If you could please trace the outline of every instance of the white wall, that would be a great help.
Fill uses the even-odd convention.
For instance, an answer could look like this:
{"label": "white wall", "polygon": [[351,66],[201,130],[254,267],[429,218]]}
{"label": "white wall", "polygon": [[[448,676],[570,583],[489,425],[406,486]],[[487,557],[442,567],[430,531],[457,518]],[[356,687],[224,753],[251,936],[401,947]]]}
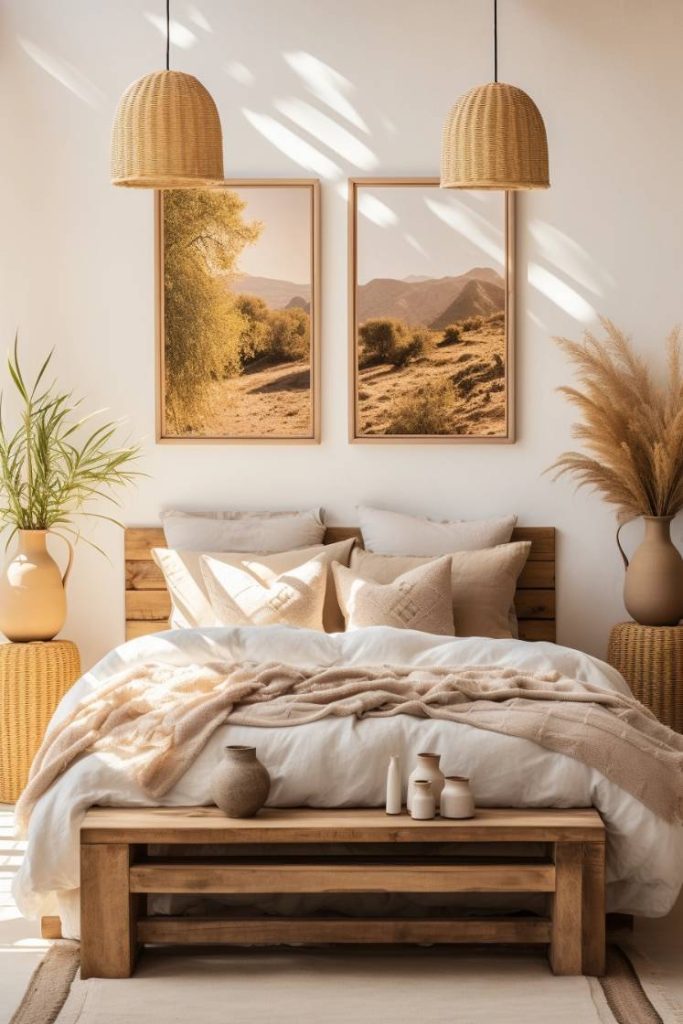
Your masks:
{"label": "white wall", "polygon": [[[3,0],[0,11],[0,346],[8,345],[19,324],[26,361],[34,365],[53,344],[61,381],[130,420],[133,434],[145,436],[147,478],[127,500],[122,516],[131,524],[153,524],[161,506],[290,507],[324,504],[333,522],[351,523],[359,500],[433,515],[466,517],[516,511],[522,523],[559,527],[559,639],[602,655],[610,625],[623,617],[621,563],[613,541],[614,513],[596,497],[540,475],[569,441],[570,412],[553,390],[569,377],[552,335],[575,336],[602,311],[634,334],[641,352],[658,359],[666,331],[681,317],[683,135],[679,127],[683,79],[683,4],[678,0],[571,0],[507,0],[500,4],[500,76],[525,88],[541,106],[550,138],[552,190],[522,196],[519,204],[518,443],[514,446],[348,446],[346,439],[346,211],[342,185],[349,175],[430,175],[438,172],[440,129],[446,110],[462,91],[491,77],[489,2],[471,0],[173,0],[172,11],[192,45],[172,52],[172,66],[197,74],[212,92],[222,116],[228,177],[319,176],[330,175],[323,182],[323,443],[318,447],[154,446],[153,226],[151,193],[114,189],[107,180],[110,124],[118,97],[131,80],[163,64],[163,39],[147,16],[164,12],[161,0]],[[87,665],[123,637],[122,538],[108,526],[96,535],[111,554],[111,565],[81,545],[70,591],[70,614],[64,633],[79,642]],[[357,134],[375,154],[375,167],[359,167],[286,120],[277,103],[289,97],[308,102]],[[298,75],[286,58],[303,52],[321,61],[368,130],[355,127],[327,105],[319,87]],[[247,110],[284,125],[315,149],[315,167],[282,150],[249,123]],[[634,544],[640,527],[633,525],[628,540]]]}

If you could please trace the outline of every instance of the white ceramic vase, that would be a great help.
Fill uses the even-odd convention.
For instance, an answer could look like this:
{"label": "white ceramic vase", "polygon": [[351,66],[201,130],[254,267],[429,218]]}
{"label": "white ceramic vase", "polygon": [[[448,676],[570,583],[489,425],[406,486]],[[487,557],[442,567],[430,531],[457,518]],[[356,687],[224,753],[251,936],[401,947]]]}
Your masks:
{"label": "white ceramic vase", "polygon": [[418,820],[428,820],[435,818],[436,808],[436,802],[433,790],[433,785],[429,780],[418,779],[413,782],[413,788],[411,818]]}
{"label": "white ceramic vase", "polygon": [[386,813],[392,815],[400,814],[402,809],[402,791],[399,756],[393,755],[390,759],[387,773],[386,792]]}
{"label": "white ceramic vase", "polygon": [[418,754],[416,767],[409,777],[407,799],[407,808],[410,813],[412,808],[413,787],[416,780],[426,780],[431,782],[433,795],[437,806],[440,800],[441,792],[444,786],[444,776],[439,768],[440,754],[427,752]]}
{"label": "white ceramic vase", "polygon": [[454,776],[445,778],[445,784],[440,796],[440,813],[441,817],[453,819],[463,819],[473,817],[475,811],[474,802],[468,778]]}

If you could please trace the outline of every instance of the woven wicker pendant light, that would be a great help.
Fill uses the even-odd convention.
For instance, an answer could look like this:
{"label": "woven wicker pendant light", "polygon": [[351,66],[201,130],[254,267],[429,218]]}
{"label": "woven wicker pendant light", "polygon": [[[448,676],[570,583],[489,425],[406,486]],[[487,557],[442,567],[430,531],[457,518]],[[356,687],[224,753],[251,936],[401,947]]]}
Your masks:
{"label": "woven wicker pendant light", "polygon": [[170,28],[170,0],[166,1],[166,70],[151,73],[131,84],[120,99],[112,130],[111,163],[112,184],[127,187],[162,189],[197,188],[214,186],[223,182],[222,132],[217,108],[210,94],[194,76],[169,70]]}
{"label": "woven wicker pendant light", "polygon": [[524,91],[514,86],[498,82],[497,27],[497,0],[494,1],[494,82],[473,88],[459,99],[448,115],[442,136],[441,188],[522,190],[546,188],[550,187],[547,139],[543,119],[535,103]]}

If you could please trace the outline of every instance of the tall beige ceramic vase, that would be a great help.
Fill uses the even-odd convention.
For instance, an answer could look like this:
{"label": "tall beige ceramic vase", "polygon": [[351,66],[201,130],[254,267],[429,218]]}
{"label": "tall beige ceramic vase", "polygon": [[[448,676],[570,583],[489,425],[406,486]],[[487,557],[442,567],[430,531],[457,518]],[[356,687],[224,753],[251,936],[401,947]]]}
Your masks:
{"label": "tall beige ceramic vase", "polygon": [[45,641],[53,639],[63,626],[66,618],[66,605],[65,588],[73,560],[73,550],[66,538],[60,537],[67,545],[69,553],[67,566],[63,574],[46,548],[47,530],[20,530],[18,534],[18,550],[5,566],[0,577],[0,631],[12,642]]}
{"label": "tall beige ceramic vase", "polygon": [[617,543],[626,568],[624,602],[627,610],[634,620],[642,625],[655,626],[676,626],[683,617],[683,559],[671,539],[670,526],[673,517],[658,517],[644,516],[645,534],[630,563],[619,541],[620,526],[617,532]]}

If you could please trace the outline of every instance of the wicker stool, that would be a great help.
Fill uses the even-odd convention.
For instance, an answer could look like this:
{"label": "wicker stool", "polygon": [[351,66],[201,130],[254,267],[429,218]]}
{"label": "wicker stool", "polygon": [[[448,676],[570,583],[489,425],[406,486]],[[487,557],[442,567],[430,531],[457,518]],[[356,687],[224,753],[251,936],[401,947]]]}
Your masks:
{"label": "wicker stool", "polygon": [[639,625],[633,621],[616,625],[611,631],[607,659],[625,678],[637,699],[650,708],[660,721],[678,732],[683,732],[683,625],[671,627],[655,627]]}
{"label": "wicker stool", "polygon": [[31,764],[53,712],[61,698],[80,675],[80,662],[78,648],[71,641],[60,640],[47,642],[0,644],[0,802],[14,803],[26,784]]}

